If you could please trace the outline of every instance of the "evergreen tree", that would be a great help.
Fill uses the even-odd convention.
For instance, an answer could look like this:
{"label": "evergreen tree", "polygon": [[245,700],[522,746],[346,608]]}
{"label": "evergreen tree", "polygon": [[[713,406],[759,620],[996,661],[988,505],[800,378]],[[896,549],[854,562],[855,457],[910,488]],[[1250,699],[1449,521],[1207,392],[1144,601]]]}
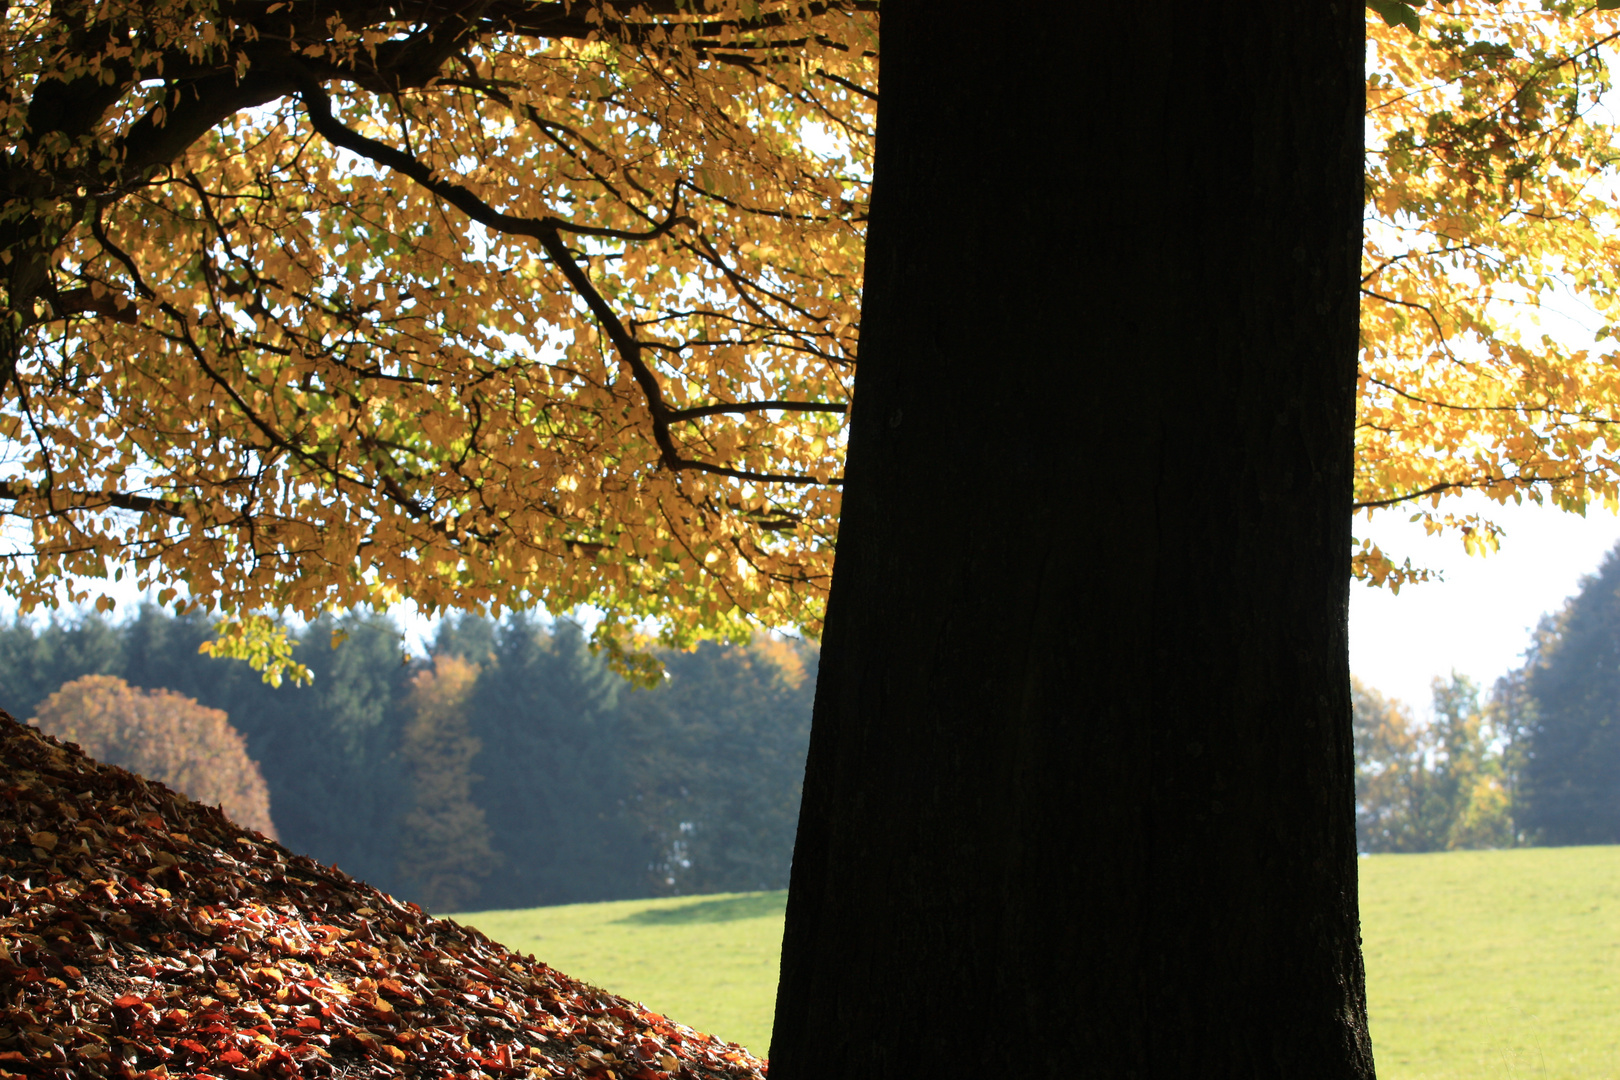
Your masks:
{"label": "evergreen tree", "polygon": [[[118,629],[96,615],[67,622],[54,617],[37,631],[20,617],[0,630],[0,706],[20,720],[33,715],[41,702],[65,683],[86,675],[122,675],[126,669],[124,637]],[[165,685],[160,683],[140,683],[140,685]]]}
{"label": "evergreen tree", "polygon": [[[71,621],[53,620],[37,630],[21,619],[0,631],[0,705],[20,716],[30,716],[41,700],[66,682],[90,674],[115,675],[138,687],[171,690],[228,715],[263,771],[278,832],[287,845],[388,889],[396,888],[400,818],[408,805],[406,775],[398,756],[408,672],[402,665],[398,628],[382,614],[360,613],[313,623],[296,637],[298,652],[316,677],[310,686],[268,686],[246,663],[201,655],[197,647],[214,636],[212,624],[200,614],[177,617],[160,608],[144,604],[131,620],[117,625],[94,613]],[[334,648],[334,630],[347,636]]]}
{"label": "evergreen tree", "polygon": [[406,712],[404,700],[409,672],[402,664],[399,628],[382,613],[362,612],[318,620],[294,635],[296,654],[314,676],[310,685],[268,686],[246,663],[203,655],[198,647],[215,635],[210,621],[199,614],[175,617],[148,604],[122,629],[127,677],[137,684],[170,687],[226,712],[248,740],[249,751],[264,771],[278,828],[286,845],[391,891],[402,884],[397,872],[400,820],[408,804],[406,771],[398,753]]}
{"label": "evergreen tree", "polygon": [[1530,707],[1521,711],[1527,730],[1522,793],[1524,825],[1548,845],[1620,843],[1620,550],[1619,546],[1605,557],[1596,574],[1583,579],[1579,592],[1539,627],[1522,676]]}
{"label": "evergreen tree", "polygon": [[817,653],[809,646],[761,637],[744,649],[705,643],[693,652],[665,655],[668,681],[650,691],[634,690],[626,694],[624,708],[637,747],[635,815],[656,851],[651,882],[658,891],[680,894],[786,888],[790,869],[808,740]]}
{"label": "evergreen tree", "polygon": [[[818,654],[810,645],[762,638],[743,648],[711,645],[665,657],[670,677],[653,690],[633,690],[592,652],[574,623],[461,616],[441,622],[434,644],[435,666],[402,664],[398,627],[376,612],[318,621],[295,635],[296,655],[315,675],[312,685],[270,687],[244,663],[198,653],[215,632],[207,618],[145,606],[121,624],[96,615],[34,627],[22,621],[0,631],[0,701],[23,717],[62,684],[85,675],[112,675],[141,687],[168,689],[228,715],[263,772],[279,834],[289,846],[432,908],[509,907],[666,894],[782,887],[790,864]],[[453,657],[466,661],[461,714],[425,726],[420,686]]]}
{"label": "evergreen tree", "polygon": [[224,704],[247,706],[249,712],[266,697],[257,688],[263,681],[246,663],[228,661],[218,662],[198,650],[215,636],[211,621],[199,611],[177,617],[155,605],[141,604],[133,619],[113,628],[123,643],[124,671],[138,685],[167,687],[237,715]]}
{"label": "evergreen tree", "polygon": [[497,661],[497,641],[500,627],[497,621],[488,617],[464,613],[456,613],[442,620],[437,628],[432,648],[433,655],[451,655],[466,659],[481,666]]}
{"label": "evergreen tree", "polygon": [[[249,752],[265,771],[274,807],[287,807],[293,798],[283,790],[264,735],[308,707],[312,695],[282,692],[265,684],[257,672],[242,661],[214,658],[199,651],[201,645],[214,637],[212,622],[196,611],[179,617],[153,605],[141,605],[133,619],[110,628],[120,639],[123,659],[122,675],[135,685],[166,688],[194,698],[205,705],[223,710],[248,740]],[[287,837],[287,842],[297,844],[296,834]]]}
{"label": "evergreen tree", "polygon": [[590,651],[577,625],[562,619],[550,630],[521,614],[494,628],[476,628],[463,619],[440,643],[490,656],[469,705],[472,733],[483,746],[473,768],[482,779],[474,788],[475,801],[485,810],[503,871],[485,884],[479,903],[504,908],[648,896],[647,873],[652,854],[627,808],[635,788],[617,706],[624,682]]}
{"label": "evergreen tree", "polygon": [[297,636],[299,658],[315,676],[309,687],[286,686],[258,692],[277,706],[259,713],[253,729],[244,729],[271,785],[277,823],[288,844],[389,891],[403,890],[398,872],[401,819],[409,803],[408,771],[398,753],[407,716],[405,701],[410,670],[403,664],[399,628],[383,614],[364,612],[315,621]]}

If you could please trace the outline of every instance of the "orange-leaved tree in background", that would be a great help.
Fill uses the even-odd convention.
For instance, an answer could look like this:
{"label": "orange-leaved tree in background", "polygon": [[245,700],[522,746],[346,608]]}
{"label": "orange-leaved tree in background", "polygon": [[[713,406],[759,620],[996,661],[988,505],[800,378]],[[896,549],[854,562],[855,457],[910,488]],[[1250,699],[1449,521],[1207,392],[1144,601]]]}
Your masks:
{"label": "orange-leaved tree in background", "polygon": [[[746,639],[750,623],[818,629],[831,566],[856,338],[877,82],[877,4],[868,0],[656,0],[624,5],[507,0],[470,5],[240,2],[59,2],[7,4],[0,21],[0,248],[7,318],[0,328],[0,427],[9,457],[0,484],[18,542],[0,577],[25,608],[52,600],[63,576],[132,573],[168,601],[301,614],[410,595],[428,608],[592,604],[606,612],[597,640],[616,647],[633,621],[653,616],[671,644],[719,634]],[[1620,471],[1604,440],[1619,391],[1604,319],[1616,266],[1612,130],[1595,114],[1617,16],[1567,3],[1457,1],[1427,8],[1419,33],[1369,16],[1367,239],[1357,506],[1368,511],[1418,501],[1431,523],[1493,543],[1489,522],[1441,513],[1439,497],[1471,489],[1578,508],[1620,492]],[[1591,302],[1600,345],[1583,348],[1527,333],[1515,317],[1558,290]],[[1398,584],[1412,574],[1368,543],[1355,559],[1360,576]],[[226,647],[252,652],[250,619]]]}
{"label": "orange-leaved tree in background", "polygon": [[414,882],[426,908],[438,912],[465,910],[479,892],[479,879],[488,876],[501,859],[491,846],[492,834],[483,810],[472,799],[472,788],[479,778],[471,769],[482,744],[471,732],[466,705],[479,677],[479,666],[461,657],[441,655],[411,679],[411,718],[405,726],[401,752],[410,771],[412,806],[404,815],[400,872]]}
{"label": "orange-leaved tree in background", "polygon": [[257,763],[248,754],[244,737],[231,726],[225,713],[167,689],[141,690],[114,676],[87,675],[67,683],[40,704],[30,724],[64,741],[77,743],[92,757],[165,784],[197,802],[220,806],[234,822],[274,838],[268,789]]}

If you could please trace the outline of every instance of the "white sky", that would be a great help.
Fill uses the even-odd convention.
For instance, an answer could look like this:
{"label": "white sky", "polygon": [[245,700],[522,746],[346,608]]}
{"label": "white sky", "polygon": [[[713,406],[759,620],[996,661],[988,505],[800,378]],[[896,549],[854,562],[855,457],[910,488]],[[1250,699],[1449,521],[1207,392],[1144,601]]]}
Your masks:
{"label": "white sky", "polygon": [[1466,497],[1441,503],[1446,511],[1479,512],[1504,527],[1500,551],[1487,556],[1468,556],[1455,536],[1429,537],[1400,510],[1356,522],[1355,535],[1372,537],[1391,557],[1442,571],[1445,580],[1405,586],[1398,595],[1352,582],[1350,624],[1352,673],[1386,695],[1406,700],[1421,717],[1429,714],[1430,680],[1454,670],[1477,679],[1487,690],[1497,677],[1520,665],[1531,631],[1544,613],[1557,610],[1620,539],[1620,518],[1595,507],[1583,517],[1529,504],[1499,507],[1483,498]]}
{"label": "white sky", "polygon": [[[1487,691],[1497,677],[1520,665],[1533,628],[1544,614],[1558,609],[1620,540],[1620,518],[1598,507],[1581,516],[1531,504],[1499,506],[1482,497],[1467,496],[1442,502],[1442,509],[1454,513],[1479,512],[1505,529],[1499,551],[1486,556],[1468,556],[1457,536],[1430,537],[1400,509],[1355,521],[1354,535],[1371,537],[1390,555],[1440,572],[1443,580],[1407,585],[1398,594],[1351,583],[1351,671],[1383,694],[1407,701],[1421,718],[1430,714],[1430,680],[1454,671],[1474,677]],[[428,621],[403,607],[392,612],[405,630],[411,652],[423,653],[433,630]]]}
{"label": "white sky", "polygon": [[[1399,594],[1351,583],[1350,638],[1352,672],[1370,685],[1413,706],[1419,716],[1429,715],[1430,680],[1455,670],[1478,680],[1487,690],[1497,677],[1520,665],[1530,632],[1544,613],[1557,610],[1620,539],[1620,518],[1596,507],[1583,517],[1533,505],[1499,507],[1480,497],[1446,500],[1441,506],[1449,512],[1480,512],[1505,528],[1500,551],[1487,556],[1468,556],[1455,536],[1428,537],[1401,509],[1382,513],[1370,523],[1358,517],[1353,530],[1358,537],[1372,537],[1389,555],[1440,571],[1444,580],[1405,586]],[[431,624],[404,605],[393,613],[406,631],[409,651],[420,655],[432,633]],[[138,603],[137,593],[120,589],[120,615]],[[11,606],[0,601],[0,609],[9,616]]]}

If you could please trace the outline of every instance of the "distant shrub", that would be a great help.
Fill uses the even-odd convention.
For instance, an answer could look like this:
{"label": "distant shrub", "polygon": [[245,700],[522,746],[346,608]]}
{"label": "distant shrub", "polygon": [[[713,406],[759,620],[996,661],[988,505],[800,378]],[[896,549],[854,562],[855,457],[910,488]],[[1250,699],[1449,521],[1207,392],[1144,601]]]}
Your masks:
{"label": "distant shrub", "polygon": [[196,801],[220,806],[229,818],[241,825],[275,838],[267,786],[257,763],[248,756],[244,737],[230,725],[225,712],[200,705],[196,700],[166,689],[141,690],[112,675],[87,675],[67,683],[41,703],[30,722],[48,735],[80,745],[89,756],[158,781]]}
{"label": "distant shrub", "polygon": [[1449,680],[1433,680],[1433,719],[1421,725],[1407,707],[1352,678],[1356,773],[1356,809],[1358,849],[1363,852],[1420,852],[1452,849],[1512,847],[1518,842],[1498,711],[1481,708],[1477,683],[1454,672]]}

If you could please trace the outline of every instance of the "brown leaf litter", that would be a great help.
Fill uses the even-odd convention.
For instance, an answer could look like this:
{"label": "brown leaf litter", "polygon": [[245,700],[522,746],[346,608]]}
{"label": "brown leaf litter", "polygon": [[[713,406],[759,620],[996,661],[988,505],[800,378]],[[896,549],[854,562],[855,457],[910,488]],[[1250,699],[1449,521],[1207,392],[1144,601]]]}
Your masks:
{"label": "brown leaf litter", "polygon": [[738,1045],[722,1042],[503,948],[471,928],[437,918],[230,822],[219,812],[119,768],[104,766],[0,712],[0,1080],[16,1077],[233,1080],[344,1078],[656,1080],[762,1080],[768,1066]]}

